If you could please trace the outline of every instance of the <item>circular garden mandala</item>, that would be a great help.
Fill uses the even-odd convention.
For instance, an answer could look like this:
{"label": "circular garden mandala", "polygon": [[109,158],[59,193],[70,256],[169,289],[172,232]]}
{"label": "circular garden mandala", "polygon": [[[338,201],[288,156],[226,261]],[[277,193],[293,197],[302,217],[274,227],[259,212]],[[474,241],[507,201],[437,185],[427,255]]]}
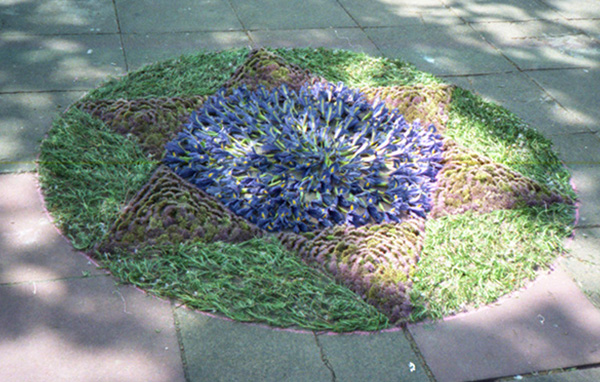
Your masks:
{"label": "circular garden mandala", "polygon": [[437,318],[490,302],[524,284],[563,252],[562,242],[571,232],[574,199],[568,173],[551,150],[549,142],[501,107],[487,102],[465,90],[447,85],[403,62],[344,51],[300,49],[270,51],[262,49],[202,53],[148,66],[90,92],[58,118],[41,148],[39,169],[46,202],[58,225],[78,249],[85,250],[120,279],[200,310],[220,313],[235,319],[316,330],[377,330],[425,318]]}

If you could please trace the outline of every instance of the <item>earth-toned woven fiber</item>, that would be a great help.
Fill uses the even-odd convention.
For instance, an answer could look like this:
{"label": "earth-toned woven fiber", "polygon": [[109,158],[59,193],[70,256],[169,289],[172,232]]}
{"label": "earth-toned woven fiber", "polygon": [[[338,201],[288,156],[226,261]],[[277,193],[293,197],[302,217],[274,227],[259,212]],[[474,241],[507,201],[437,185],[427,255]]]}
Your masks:
{"label": "earth-toned woven fiber", "polygon": [[147,154],[156,159],[160,159],[164,153],[164,146],[168,141],[172,140],[181,129],[182,125],[188,122],[189,114],[201,106],[206,97],[199,97],[183,98],[176,97],[170,98],[160,98],[125,100],[126,99],[88,101],[77,105],[78,108],[101,120],[117,132],[124,135],[132,134],[138,138],[141,147]]}
{"label": "earth-toned woven fiber", "polygon": [[250,51],[249,58],[237,69],[229,80],[225,84],[225,88],[232,89],[245,85],[250,91],[254,91],[261,85],[270,90],[284,84],[297,92],[304,83],[316,80],[310,72],[288,62],[278,55],[263,48]]}
{"label": "earth-toned woven fiber", "polygon": [[439,132],[443,132],[448,120],[448,109],[454,87],[449,85],[442,84],[438,85],[426,85],[362,88],[361,91],[371,100],[378,98],[383,101],[390,110],[397,108],[409,123],[419,119],[422,125],[426,125],[433,124]]}
{"label": "earth-toned woven fiber", "polygon": [[468,210],[472,210],[484,213],[502,209],[510,209],[523,205],[544,205],[566,201],[558,194],[551,191],[545,186],[512,170],[501,164],[496,163],[482,155],[460,146],[455,142],[448,140],[444,142],[443,166],[437,176],[438,181],[437,188],[433,198],[433,205],[430,215],[434,218],[446,215],[461,214]]}
{"label": "earth-toned woven fiber", "polygon": [[276,236],[288,249],[297,252],[307,263],[316,265],[334,276],[337,281],[341,282],[389,317],[391,321],[397,323],[405,321],[411,311],[409,292],[412,284],[410,280],[416,266],[423,242],[423,219],[413,219],[400,223],[390,223],[357,228],[350,226],[336,226],[323,230],[312,238],[290,233],[281,233]]}
{"label": "earth-toned woven fiber", "polygon": [[145,186],[134,196],[115,223],[98,249],[101,252],[109,252],[115,247],[131,249],[159,244],[174,244],[186,241],[212,242],[217,241],[236,243],[262,236],[262,230],[233,214],[216,199],[180,178],[165,166],[160,166]]}

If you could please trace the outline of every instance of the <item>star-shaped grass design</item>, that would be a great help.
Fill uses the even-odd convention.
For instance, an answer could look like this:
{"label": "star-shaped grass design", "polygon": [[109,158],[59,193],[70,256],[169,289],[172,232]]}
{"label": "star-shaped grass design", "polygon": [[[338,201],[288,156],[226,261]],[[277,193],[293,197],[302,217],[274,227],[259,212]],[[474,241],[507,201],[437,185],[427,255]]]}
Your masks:
{"label": "star-shaped grass design", "polygon": [[[573,203],[570,199],[542,184],[461,145],[448,137],[444,137],[439,169],[435,177],[435,191],[430,192],[431,210],[428,214],[408,215],[393,221],[379,221],[366,224],[316,225],[305,231],[269,233],[234,214],[216,197],[206,194],[162,165],[122,212],[98,248],[106,252],[114,248],[135,248],[157,244],[176,244],[183,241],[243,241],[252,237],[273,237],[308,263],[327,273],[385,314],[395,323],[406,321],[412,309],[410,295],[415,271],[418,267],[424,240],[426,220],[469,212],[482,213],[528,205],[546,206],[555,203]],[[207,97],[192,97],[88,101],[76,106],[100,119],[121,134],[135,136],[149,158],[162,158],[165,144],[182,131],[190,115],[201,108]],[[433,126],[443,137],[448,120],[448,110],[455,88],[446,84],[381,87],[363,87],[359,89],[370,103],[382,102],[390,110],[397,109],[410,124],[416,121],[421,126]],[[270,91],[283,85],[297,91],[306,86],[323,83],[324,79],[288,62],[267,49],[254,50],[225,84],[224,94],[231,94],[241,86],[251,90]]]}

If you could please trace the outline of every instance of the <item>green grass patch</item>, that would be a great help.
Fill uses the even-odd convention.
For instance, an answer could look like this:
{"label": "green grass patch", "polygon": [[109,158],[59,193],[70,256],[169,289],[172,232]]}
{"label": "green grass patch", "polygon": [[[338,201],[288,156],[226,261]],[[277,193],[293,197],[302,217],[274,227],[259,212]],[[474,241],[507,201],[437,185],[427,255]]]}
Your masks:
{"label": "green grass patch", "polygon": [[532,280],[540,269],[545,269],[564,249],[563,240],[570,235],[573,221],[573,206],[555,203],[547,208],[539,207],[496,211],[486,214],[468,213],[427,221],[425,243],[415,276],[411,298],[415,308],[411,319],[436,318],[463,311],[468,307],[491,303],[501,296],[522,286],[528,280]]}
{"label": "green grass patch", "polygon": [[246,48],[221,52],[212,52],[208,51],[190,55],[184,55],[174,59],[148,65],[121,78],[113,78],[98,88],[91,91],[83,100],[102,99],[117,99],[122,98],[127,99],[161,97],[191,96],[198,95],[210,95],[220,88],[247,56],[249,52]]}
{"label": "green grass patch", "polygon": [[148,161],[136,143],[114,132],[102,123],[83,112],[76,109],[72,109],[55,120],[48,136],[41,145],[39,173],[47,207],[52,212],[58,226],[71,240],[75,248],[82,250],[88,250],[99,241],[109,228],[128,199],[134,195],[148,179],[156,164]]}
{"label": "green grass patch", "polygon": [[348,289],[337,284],[329,277],[304,264],[300,259],[291,255],[277,242],[254,239],[241,244],[228,244],[220,242],[211,244],[191,243],[143,249],[134,254],[120,251],[109,256],[105,262],[112,273],[124,280],[160,296],[175,298],[190,307],[204,311],[218,312],[238,321],[264,323],[279,327],[294,327],[312,330],[330,330],[340,332],[359,330],[377,330],[389,327],[388,319],[373,307],[360,299]]}
{"label": "green grass patch", "polygon": [[288,61],[325,78],[329,81],[335,83],[339,81],[344,82],[347,86],[356,87],[369,86],[373,87],[386,86],[404,86],[420,84],[435,84],[441,81],[434,76],[418,70],[411,64],[404,61],[380,57],[374,57],[366,54],[342,50],[334,50],[322,48],[300,48],[296,49],[279,49],[273,50]]}

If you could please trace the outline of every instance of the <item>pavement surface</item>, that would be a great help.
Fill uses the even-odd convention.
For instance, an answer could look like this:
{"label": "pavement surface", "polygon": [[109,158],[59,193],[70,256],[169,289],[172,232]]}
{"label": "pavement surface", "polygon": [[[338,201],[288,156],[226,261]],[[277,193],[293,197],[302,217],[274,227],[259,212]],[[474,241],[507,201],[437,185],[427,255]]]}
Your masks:
{"label": "pavement surface", "polygon": [[[596,0],[299,0],[0,0],[0,381],[174,381],[456,381],[525,380],[533,382],[600,381],[600,93],[600,2]],[[40,142],[56,114],[108,77],[124,74],[146,63],[202,49],[245,47],[336,47],[402,59],[510,109],[553,141],[565,164],[571,169],[580,202],[580,216],[570,250],[553,268],[526,288],[491,306],[439,322],[411,325],[405,330],[337,335],[286,331],[214,318],[144,294],[130,286],[116,286],[115,280],[78,252],[57,232],[45,211],[38,189],[35,160]]]}

